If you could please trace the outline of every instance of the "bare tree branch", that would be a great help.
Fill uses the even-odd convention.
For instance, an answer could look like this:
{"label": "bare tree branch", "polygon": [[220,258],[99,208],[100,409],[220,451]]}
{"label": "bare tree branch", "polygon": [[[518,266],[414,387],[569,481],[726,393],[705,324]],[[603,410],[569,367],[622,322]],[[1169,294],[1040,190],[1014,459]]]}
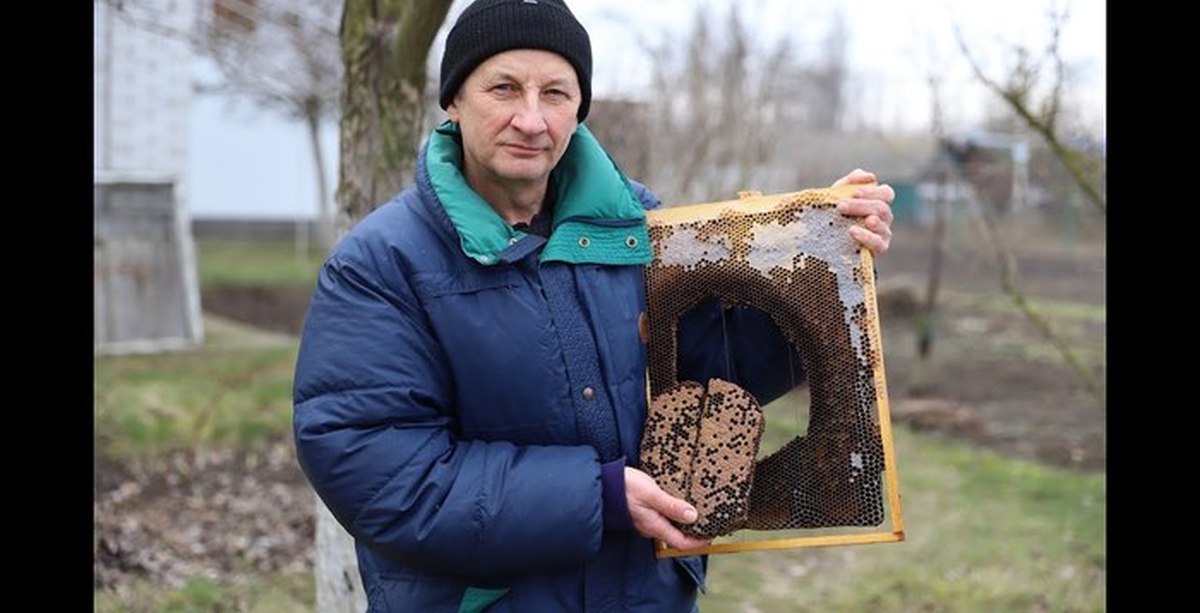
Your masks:
{"label": "bare tree branch", "polygon": [[[960,29],[956,27],[956,37],[959,48],[967,59],[977,79],[1002,99],[1025,124],[1042,138],[1072,176],[1077,184],[1102,215],[1106,212],[1105,201],[1095,178],[1102,173],[1102,156],[1099,168],[1092,172],[1084,168],[1086,163],[1081,153],[1063,143],[1055,131],[1060,112],[1067,69],[1058,48],[1062,29],[1068,13],[1050,11],[1048,15],[1052,37],[1045,53],[1054,69],[1053,81],[1048,92],[1039,106],[1034,100],[1044,59],[1036,58],[1022,46],[1014,47],[1016,62],[1007,75],[1006,84],[1002,85],[986,75],[968,46]],[[984,226],[1001,270],[1001,287],[1020,311],[1056,349],[1093,395],[1103,411],[1105,404],[1104,389],[1063,338],[1053,329],[1048,320],[1035,310],[1018,286],[1016,261],[1003,242],[992,209],[983,206]],[[1037,113],[1031,110],[1036,106],[1041,108]]]}
{"label": "bare tree branch", "polygon": [[1084,384],[1097,401],[1102,411],[1105,409],[1105,393],[1102,385],[1083,362],[1077,356],[1065,339],[1055,331],[1049,321],[1036,310],[1017,284],[1017,267],[1016,260],[1005,246],[992,211],[984,207],[983,224],[996,258],[1001,268],[1000,275],[1001,285],[1019,311],[1023,314],[1054,347]]}
{"label": "bare tree branch", "polygon": [[[757,38],[755,29],[742,15],[743,7],[735,3],[720,18],[711,14],[711,7],[701,5],[694,10],[691,26],[682,39],[651,42],[640,35],[637,40],[650,66],[649,98],[659,102],[644,105],[648,121],[616,126],[595,125],[609,135],[639,125],[648,133],[641,138],[608,138],[645,144],[647,155],[629,155],[633,158],[655,160],[638,179],[654,186],[665,203],[682,203],[727,198],[744,189],[794,189],[796,182],[811,182],[815,164],[807,163],[825,155],[818,149],[797,146],[805,130],[835,132],[839,127],[841,111],[824,112],[817,107],[840,106],[846,75],[844,45],[836,23],[814,62],[802,63],[793,55],[791,41],[785,37],[773,42]],[[771,164],[770,160],[784,160],[788,163]]]}
{"label": "bare tree branch", "polygon": [[1054,129],[1059,117],[1066,72],[1066,66],[1059,52],[1059,44],[1062,26],[1068,14],[1065,10],[1060,13],[1050,12],[1051,40],[1046,52],[1056,71],[1050,92],[1042,102],[1040,113],[1031,110],[1034,105],[1032,99],[1041,64],[1031,59],[1029,50],[1019,46],[1014,48],[1018,61],[1008,76],[1007,84],[1003,85],[988,77],[971,51],[960,28],[955,29],[958,46],[968,61],[977,79],[1006,102],[1012,111],[1049,146],[1055,157],[1059,159],[1088,199],[1101,214],[1106,214],[1106,200],[1098,184],[1103,172],[1103,157],[1094,165],[1079,151],[1064,144]]}
{"label": "bare tree branch", "polygon": [[313,153],[319,236],[321,246],[328,249],[332,240],[332,205],[330,201],[320,126],[338,113],[342,75],[337,27],[343,0],[218,0],[197,3],[198,17],[190,29],[173,24],[164,3],[147,0],[103,0],[117,17],[136,27],[186,42],[202,57],[209,59],[220,74],[216,82],[197,84],[196,91],[206,94],[220,94],[247,99],[259,107],[300,123],[306,128]]}

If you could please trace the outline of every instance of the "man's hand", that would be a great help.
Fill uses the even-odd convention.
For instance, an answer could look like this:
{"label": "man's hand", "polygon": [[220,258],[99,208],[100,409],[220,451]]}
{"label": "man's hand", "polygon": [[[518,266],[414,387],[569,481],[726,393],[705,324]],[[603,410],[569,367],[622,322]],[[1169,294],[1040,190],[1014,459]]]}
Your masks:
{"label": "man's hand", "polygon": [[629,513],[635,528],[640,534],[646,537],[660,540],[675,549],[684,550],[706,546],[711,543],[711,539],[697,539],[684,534],[670,520],[691,524],[697,519],[697,511],[686,501],[672,496],[660,488],[651,476],[640,470],[630,467],[625,467],[625,487]]}
{"label": "man's hand", "polygon": [[877,256],[888,249],[892,235],[890,225],[894,218],[891,205],[896,193],[887,184],[871,186],[877,181],[875,174],[861,169],[856,169],[834,182],[833,186],[864,184],[850,199],[840,202],[838,206],[839,212],[845,215],[861,218],[860,223],[850,228],[851,236]]}

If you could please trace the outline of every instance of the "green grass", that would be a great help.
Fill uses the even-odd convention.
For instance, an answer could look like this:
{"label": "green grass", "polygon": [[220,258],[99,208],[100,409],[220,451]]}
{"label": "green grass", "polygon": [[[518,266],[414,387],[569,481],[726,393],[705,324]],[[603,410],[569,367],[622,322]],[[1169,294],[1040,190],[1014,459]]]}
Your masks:
{"label": "green grass", "polygon": [[[772,612],[946,611],[951,612],[1104,611],[1105,606],[1105,475],[1054,468],[1006,458],[974,446],[924,435],[897,426],[893,433],[905,538],[902,542],[718,554],[710,557],[709,590],[700,602],[703,613]],[[767,454],[806,430],[808,400],[804,391],[778,401],[766,407],[768,422],[761,449]],[[891,532],[891,515],[880,528],[868,532]],[[790,531],[778,538],[811,535],[800,531]],[[828,530],[820,533],[851,533],[847,530]]]}
{"label": "green grass", "polygon": [[325,254],[313,248],[299,254],[291,241],[236,240],[205,239],[196,241],[198,278],[201,288],[227,284],[242,285],[290,286],[312,287]]}
{"label": "green grass", "polygon": [[901,429],[894,432],[906,540],[890,543],[723,554],[710,557],[709,591],[700,602],[705,613],[745,611],[945,611],[950,612],[1105,611],[1105,479],[1103,474],[1086,474],[1002,458],[979,448],[927,438]]}
{"label": "green grass", "polygon": [[314,610],[315,594],[311,575],[307,573],[277,573],[268,575],[247,575],[239,582],[218,582],[203,578],[191,578],[178,588],[165,588],[140,581],[123,586],[120,593],[94,592],[94,612],[99,613],[207,613],[236,611],[250,613],[294,613]]}
{"label": "green grass", "polygon": [[[1073,320],[1103,323],[1106,318],[1106,305],[1085,302],[1036,298],[1027,298],[1030,307],[1036,312],[1046,317],[1058,320]],[[1024,317],[1020,310],[1013,302],[1012,297],[1002,293],[973,293],[947,290],[942,292],[941,298],[945,303],[955,306],[971,308]]]}
{"label": "green grass", "polygon": [[94,359],[94,427],[97,453],[111,458],[125,458],[199,447],[248,447],[273,435],[290,432],[292,374],[298,346],[292,339],[263,334],[244,326],[206,318],[206,345],[200,350],[149,355],[105,356]]}

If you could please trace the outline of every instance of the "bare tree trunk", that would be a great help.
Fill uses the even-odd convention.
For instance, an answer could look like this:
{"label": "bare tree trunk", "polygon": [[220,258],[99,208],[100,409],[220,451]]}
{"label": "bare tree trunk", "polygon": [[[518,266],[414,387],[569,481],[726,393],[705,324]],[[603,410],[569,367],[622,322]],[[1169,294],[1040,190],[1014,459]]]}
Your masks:
{"label": "bare tree trunk", "polygon": [[315,551],[314,564],[316,595],[316,611],[320,613],[359,613],[366,610],[367,604],[358,570],[355,549],[351,538],[320,499],[314,496],[317,516],[314,547]]}
{"label": "bare tree trunk", "polygon": [[951,162],[945,158],[947,153],[942,144],[944,138],[943,117],[941,102],[940,79],[930,75],[929,80],[932,103],[933,137],[939,148],[935,158],[937,183],[937,194],[934,200],[934,224],[930,241],[930,257],[925,296],[916,320],[916,362],[909,385],[910,393],[915,396],[925,394],[930,361],[932,356],[936,330],[936,314],[944,254],[946,191],[948,168]]}
{"label": "bare tree trunk", "polygon": [[[433,41],[445,18],[452,0],[347,0],[342,17],[341,38],[345,75],[340,126],[340,173],[336,199],[338,205],[337,236],[343,236],[353,225],[411,181],[418,147],[422,138],[424,110],[423,93],[426,83],[426,60]],[[361,612],[367,609],[352,540],[318,498],[315,571],[317,611],[321,613]]]}
{"label": "bare tree trunk", "polygon": [[339,207],[338,234],[342,234],[368,213],[391,197],[412,180],[417,148],[423,136],[424,116],[423,94],[426,82],[426,59],[431,45],[448,12],[452,0],[347,0],[342,23],[342,45],[345,79],[340,128],[340,180],[336,199]]}
{"label": "bare tree trunk", "polygon": [[326,166],[323,154],[320,133],[320,112],[309,112],[306,117],[306,124],[314,158],[314,167],[317,175],[316,183],[318,211],[317,222],[317,243],[322,250],[329,250],[333,245],[333,229],[331,209],[331,204],[328,200],[328,194]]}
{"label": "bare tree trunk", "polygon": [[923,395],[926,391],[929,364],[933,354],[937,323],[937,307],[944,256],[946,193],[947,172],[939,158],[939,167],[937,171],[937,194],[933,202],[934,212],[934,223],[930,240],[930,258],[925,295],[916,322],[916,354],[917,358],[909,386],[911,395],[916,396]]}

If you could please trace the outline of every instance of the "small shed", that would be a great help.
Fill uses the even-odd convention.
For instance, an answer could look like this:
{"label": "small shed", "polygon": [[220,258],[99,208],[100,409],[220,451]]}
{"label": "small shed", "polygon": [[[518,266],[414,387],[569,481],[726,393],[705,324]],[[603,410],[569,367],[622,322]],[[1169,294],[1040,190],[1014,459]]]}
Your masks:
{"label": "small shed", "polygon": [[195,253],[190,224],[181,210],[174,177],[154,173],[97,172],[94,181],[94,348],[96,353],[144,353],[193,347],[203,341],[203,333]]}

